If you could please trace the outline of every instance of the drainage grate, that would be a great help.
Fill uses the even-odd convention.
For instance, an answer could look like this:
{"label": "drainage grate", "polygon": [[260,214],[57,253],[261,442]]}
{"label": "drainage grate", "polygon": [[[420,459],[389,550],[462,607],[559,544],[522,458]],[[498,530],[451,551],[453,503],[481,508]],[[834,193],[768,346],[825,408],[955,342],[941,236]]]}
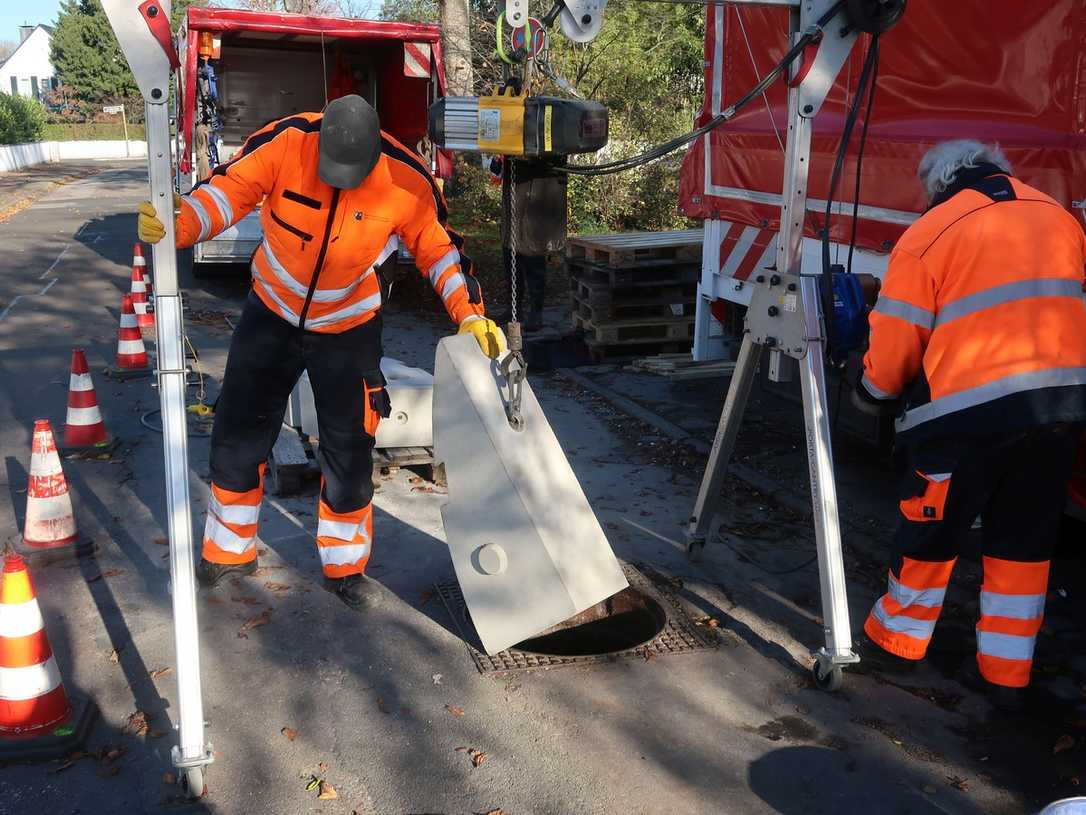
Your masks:
{"label": "drainage grate", "polygon": [[467,609],[459,583],[454,579],[434,585],[455,624],[479,672],[485,674],[507,674],[568,666],[597,664],[618,659],[638,658],[647,660],[657,656],[686,653],[718,647],[719,641],[714,629],[696,627],[671,589],[663,579],[653,580],[633,564],[623,563],[623,568],[630,586],[657,601],[666,612],[667,620],[663,630],[655,637],[643,645],[621,651],[604,654],[580,656],[551,656],[510,649],[502,651],[491,656],[476,647],[474,631],[467,623]]}

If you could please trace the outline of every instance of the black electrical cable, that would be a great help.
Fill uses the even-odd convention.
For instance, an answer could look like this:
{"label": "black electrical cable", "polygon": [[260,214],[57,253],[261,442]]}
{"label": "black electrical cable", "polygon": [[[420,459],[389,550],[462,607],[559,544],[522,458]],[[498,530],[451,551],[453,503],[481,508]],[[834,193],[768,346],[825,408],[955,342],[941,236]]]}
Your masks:
{"label": "black electrical cable", "polygon": [[869,124],[871,120],[877,85],[879,70],[879,35],[873,37],[872,48],[876,50],[876,54],[867,105],[860,137],[856,166],[856,182],[854,192],[854,198],[853,215],[847,263],[847,273],[852,273],[853,256],[857,240],[859,203],[861,197],[862,169]]}
{"label": "black electrical cable", "polygon": [[777,65],[740,99],[700,127],[636,156],[599,165],[555,165],[554,170],[572,175],[597,176],[620,172],[650,163],[688,144],[732,118],[750,102],[760,97],[785,70],[802,55],[807,46],[816,41],[821,35],[821,29],[835,16],[843,2],[837,2],[817,22],[816,29],[803,34]]}
{"label": "black electrical cable", "polygon": [[822,231],[822,249],[823,271],[821,283],[821,289],[828,347],[832,348],[834,339],[833,332],[833,297],[830,249],[830,232],[833,204],[840,178],[843,172],[849,144],[868,88],[868,83],[876,73],[875,68],[879,54],[878,35],[874,35],[863,64],[854,100],[848,111],[832,172],[825,210],[825,218]]}

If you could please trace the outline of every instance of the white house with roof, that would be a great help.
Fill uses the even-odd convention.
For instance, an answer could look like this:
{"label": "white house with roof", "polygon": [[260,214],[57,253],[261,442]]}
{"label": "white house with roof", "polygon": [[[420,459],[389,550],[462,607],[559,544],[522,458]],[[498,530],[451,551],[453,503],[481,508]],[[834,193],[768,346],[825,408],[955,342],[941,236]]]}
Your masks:
{"label": "white house with roof", "polygon": [[18,95],[30,98],[42,99],[56,84],[55,73],[50,60],[50,46],[53,27],[39,24],[19,26],[20,42],[15,51],[4,61],[0,64],[0,92]]}

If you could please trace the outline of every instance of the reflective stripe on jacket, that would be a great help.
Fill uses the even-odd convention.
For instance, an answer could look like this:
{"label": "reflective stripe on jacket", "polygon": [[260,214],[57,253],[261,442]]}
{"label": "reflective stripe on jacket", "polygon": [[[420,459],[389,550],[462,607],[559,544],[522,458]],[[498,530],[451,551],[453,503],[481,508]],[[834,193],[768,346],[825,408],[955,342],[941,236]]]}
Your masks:
{"label": "reflective stripe on jacket", "polygon": [[906,412],[898,421],[898,433],[912,440],[958,433],[982,434],[1048,423],[1086,421],[1086,300],[1083,293],[1086,238],[1079,223],[1054,200],[1017,180],[1000,174],[983,178],[927,212],[906,231],[893,252],[878,301],[870,319],[870,348],[864,359],[863,389],[874,399],[896,399],[906,395]]}
{"label": "reflective stripe on jacket", "polygon": [[484,313],[480,290],[469,261],[459,253],[460,239],[446,228],[447,208],[441,192],[422,160],[386,134],[382,134],[382,155],[372,172],[358,188],[338,191],[318,178],[320,113],[300,113],[271,123],[252,135],[231,161],[215,168],[210,178],[185,195],[178,221],[177,244],[180,249],[213,237],[245,216],[263,201],[261,217],[264,238],[253,259],[253,286],[260,300],[290,323],[317,332],[339,333],[369,320],[381,306],[381,292],[376,267],[404,244],[443,301],[450,317],[457,323]]}

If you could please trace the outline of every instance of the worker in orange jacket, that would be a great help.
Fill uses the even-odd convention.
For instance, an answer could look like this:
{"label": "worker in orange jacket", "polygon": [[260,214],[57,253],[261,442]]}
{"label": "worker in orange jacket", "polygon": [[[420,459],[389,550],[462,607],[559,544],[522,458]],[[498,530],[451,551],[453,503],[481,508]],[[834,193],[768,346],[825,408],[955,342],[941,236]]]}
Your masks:
{"label": "worker in orange jacket", "polygon": [[980,515],[983,529],[983,569],[977,637],[977,684],[990,692],[997,706],[1021,706],[1021,689],[1029,682],[1035,640],[1042,623],[1051,554],[1056,542],[1080,424],[1086,421],[1086,300],[1083,295],[1086,242],[1081,224],[1056,201],[1015,178],[1000,149],[964,139],[935,146],[921,161],[918,172],[932,205],[903,235],[892,254],[881,292],[870,320],[870,343],[855,400],[864,410],[899,414],[896,437],[909,462],[900,497],[901,520],[896,540],[899,553],[890,570],[888,591],[874,604],[858,646],[862,657],[892,670],[910,667],[925,656],[963,540]]}
{"label": "worker in orange jacket", "polygon": [[[372,449],[379,419],[389,415],[390,405],[381,371],[381,289],[376,268],[404,244],[432,285],[461,333],[473,333],[484,353],[494,359],[505,347],[502,332],[485,315],[480,288],[457,237],[446,228],[447,208],[441,192],[422,160],[380,130],[376,111],[358,95],[333,100],[323,113],[299,113],[270,123],[251,136],[233,158],[176,203],[176,245],[181,249],[216,236],[262,203],[263,240],[252,261],[252,288],[232,340],[211,438],[210,469],[213,482],[197,579],[208,588],[229,575],[252,574],[257,567],[256,539],[265,463],[279,432],[290,392],[304,369],[310,377],[318,419],[322,476],[316,542],[328,585],[352,609],[374,606],[381,593],[363,574],[372,549]],[[165,231],[151,203],[139,205],[140,240],[158,242]]]}

